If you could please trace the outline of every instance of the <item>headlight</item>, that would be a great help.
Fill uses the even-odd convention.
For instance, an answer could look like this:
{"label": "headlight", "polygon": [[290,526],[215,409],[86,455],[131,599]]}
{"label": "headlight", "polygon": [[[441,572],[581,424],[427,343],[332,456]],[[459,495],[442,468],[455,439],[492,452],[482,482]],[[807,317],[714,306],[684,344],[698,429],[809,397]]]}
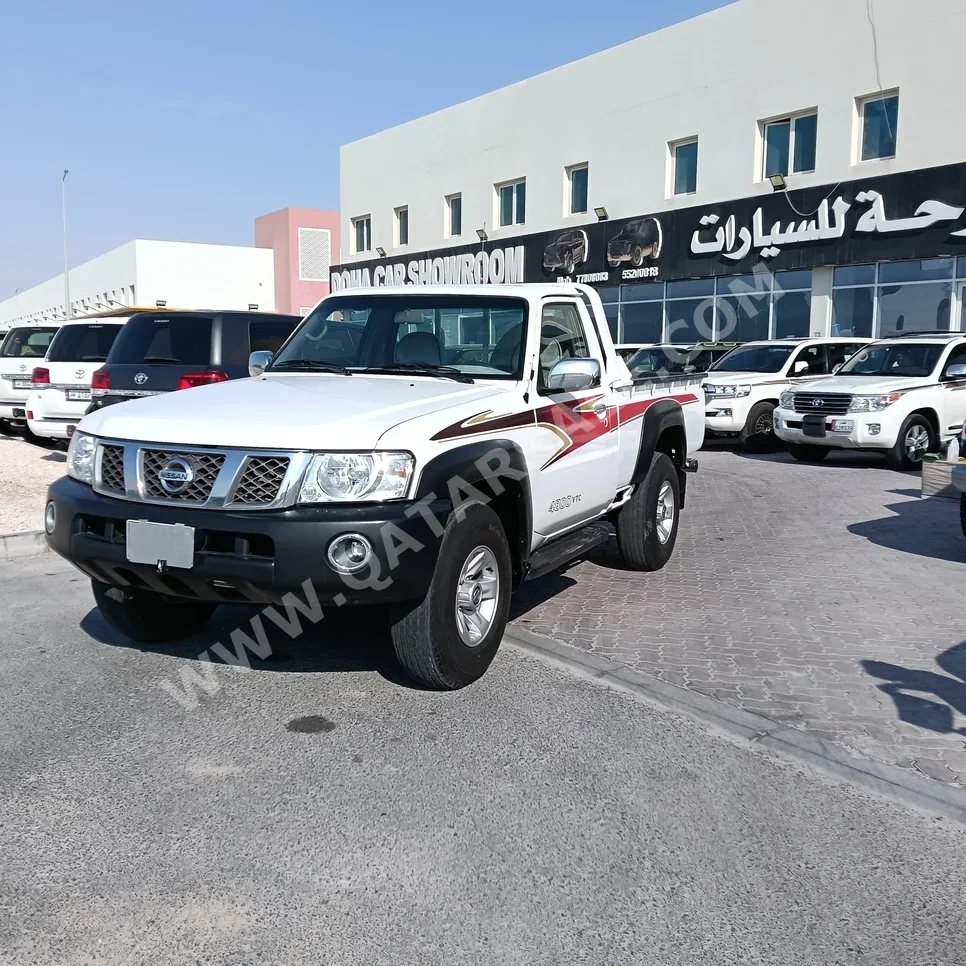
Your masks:
{"label": "headlight", "polygon": [[780,396],[780,408],[792,410],[794,409],[794,400],[795,390],[786,390]]}
{"label": "headlight", "polygon": [[892,404],[898,401],[901,397],[901,393],[892,393],[892,394],[877,396],[855,396],[848,411],[851,413],[870,412],[882,411]]}
{"label": "headlight", "polygon": [[731,385],[706,385],[705,389],[708,394],[726,397],[741,397],[749,395],[752,387],[749,385],[741,385],[737,386]]}
{"label": "headlight", "polygon": [[299,495],[299,503],[358,502],[376,502],[403,499],[407,496],[415,460],[409,453],[336,453],[320,454],[314,457],[306,473]]}
{"label": "headlight", "polygon": [[92,484],[94,476],[94,464],[97,445],[97,438],[83,433],[75,432],[70,441],[67,459],[67,475],[83,483]]}

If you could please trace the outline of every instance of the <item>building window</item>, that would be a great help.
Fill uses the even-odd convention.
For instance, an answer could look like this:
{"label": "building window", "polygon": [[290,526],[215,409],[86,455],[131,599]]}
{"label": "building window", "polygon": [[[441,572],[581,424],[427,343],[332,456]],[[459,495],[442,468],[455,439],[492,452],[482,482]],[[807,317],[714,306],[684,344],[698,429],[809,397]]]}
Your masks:
{"label": "building window", "polygon": [[525,224],[526,210],[526,180],[517,181],[496,186],[499,207],[498,220],[500,227]]}
{"label": "building window", "polygon": [[445,237],[460,237],[462,233],[462,199],[461,194],[455,194],[446,197],[445,201],[446,211]]}
{"label": "building window", "polygon": [[573,166],[567,169],[567,178],[569,201],[569,207],[568,214],[582,214],[588,211],[588,177],[589,171],[587,163]]}
{"label": "building window", "polygon": [[366,215],[351,219],[353,231],[352,235],[354,244],[353,253],[363,253],[371,251],[371,215]]}
{"label": "building window", "polygon": [[774,176],[814,172],[816,164],[817,129],[817,112],[805,114],[765,123],[763,134],[764,148],[762,181]]}
{"label": "building window", "polygon": [[896,157],[899,94],[895,93],[864,99],[859,102],[859,114],[861,138],[859,160],[864,161],[887,159]]}
{"label": "building window", "polygon": [[[953,282],[955,263],[954,258],[932,258],[836,268],[833,276],[832,335],[882,338],[907,331],[948,331],[953,317]],[[966,272],[966,265],[960,265],[960,273]]]}
{"label": "building window", "polygon": [[409,245],[409,213],[408,206],[402,206],[394,209],[395,229],[395,245],[398,247]]}
{"label": "building window", "polygon": [[696,193],[697,187],[698,141],[696,137],[685,141],[670,144],[672,167],[671,187],[673,195],[684,195]]}

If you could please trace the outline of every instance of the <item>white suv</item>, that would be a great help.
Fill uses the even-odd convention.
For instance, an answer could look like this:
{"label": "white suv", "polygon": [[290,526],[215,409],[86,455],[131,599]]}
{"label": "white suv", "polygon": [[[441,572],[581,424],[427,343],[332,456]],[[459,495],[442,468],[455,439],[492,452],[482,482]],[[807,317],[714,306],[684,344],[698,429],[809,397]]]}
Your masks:
{"label": "white suv", "polygon": [[966,414],[966,337],[961,333],[912,333],[871,344],[848,360],[832,378],[813,384],[806,384],[783,393],[775,418],[776,432],[796,459],[812,463],[824,459],[831,448],[866,449],[882,451],[893,469],[918,469],[926,452],[938,450],[961,431]]}
{"label": "white suv", "polygon": [[736,348],[720,359],[711,368],[704,386],[705,396],[706,433],[722,435],[737,435],[746,449],[753,452],[765,452],[779,445],[773,427],[773,413],[783,392],[799,383],[828,375],[869,341],[855,338],[825,338],[750,342]]}

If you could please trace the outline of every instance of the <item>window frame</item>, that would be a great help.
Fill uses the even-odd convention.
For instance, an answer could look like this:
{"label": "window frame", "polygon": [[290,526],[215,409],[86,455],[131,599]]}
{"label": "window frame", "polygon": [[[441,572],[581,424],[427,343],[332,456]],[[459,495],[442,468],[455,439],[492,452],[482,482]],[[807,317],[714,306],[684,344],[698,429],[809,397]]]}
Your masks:
{"label": "window frame", "polygon": [[[462,204],[462,192],[457,192],[452,194],[444,196],[444,238],[457,238],[462,237],[462,223],[463,219]],[[453,229],[453,208],[454,202],[457,202],[459,207],[459,230],[454,232]]]}
{"label": "window frame", "polygon": [[[371,213],[367,214],[361,215],[350,218],[351,231],[350,236],[353,254],[367,254],[372,252],[372,242]],[[367,223],[364,232],[366,239],[367,247],[359,247],[358,242],[358,235],[359,227]]]}
{"label": "window frame", "polygon": [[[853,141],[853,166],[872,164],[879,162],[896,160],[898,153],[898,128],[900,101],[900,88],[894,88],[855,98],[855,109],[854,113],[855,121]],[[869,104],[887,100],[896,98],[896,129],[894,133],[895,147],[893,154],[889,155],[870,158],[863,158],[863,147],[865,136],[866,110]]]}
{"label": "window frame", "polygon": [[[394,247],[399,248],[409,246],[409,205],[402,205],[393,209],[394,215]],[[403,227],[405,227],[405,241],[403,238]]]}
{"label": "window frame", "polygon": [[[499,182],[494,185],[495,203],[494,224],[500,229],[517,227],[525,224],[526,214],[526,176],[507,181]],[[503,223],[503,193],[504,189],[512,189],[511,221]],[[522,184],[523,188],[523,218],[519,218],[519,188]]]}
{"label": "window frame", "polygon": [[[570,216],[586,215],[589,210],[589,161],[571,165],[565,168],[565,215]],[[581,210],[574,207],[574,175],[578,172],[586,172],[586,182],[584,188],[584,206]]]}
{"label": "window frame", "polygon": [[[571,308],[575,315],[582,334],[584,347],[587,352],[587,356],[574,356],[569,358],[599,358],[594,354],[597,343],[596,338],[592,341],[590,337],[591,329],[581,310],[581,304],[575,300],[563,298],[549,298],[541,303],[539,314],[538,347],[536,371],[536,391],[538,396],[546,396],[568,394],[566,390],[551,390],[546,386],[541,357],[542,351],[542,335],[545,312],[549,309],[563,307]],[[547,375],[552,370],[552,366],[547,371]]]}
{"label": "window frame", "polygon": [[[816,107],[759,121],[760,149],[760,160],[758,166],[759,182],[766,182],[772,176],[767,172],[768,152],[768,144],[767,137],[769,128],[781,124],[789,124],[788,149],[788,172],[780,172],[783,176],[813,174],[817,169],[818,123],[818,108]],[[812,168],[796,170],[794,166],[797,141],[797,123],[802,119],[812,117],[816,118],[815,157],[815,164]]]}
{"label": "window frame", "polygon": [[[668,142],[669,159],[667,193],[668,198],[690,197],[698,193],[699,138],[695,135],[690,137]],[[678,150],[693,144],[695,148],[694,179],[694,190],[677,192]]]}

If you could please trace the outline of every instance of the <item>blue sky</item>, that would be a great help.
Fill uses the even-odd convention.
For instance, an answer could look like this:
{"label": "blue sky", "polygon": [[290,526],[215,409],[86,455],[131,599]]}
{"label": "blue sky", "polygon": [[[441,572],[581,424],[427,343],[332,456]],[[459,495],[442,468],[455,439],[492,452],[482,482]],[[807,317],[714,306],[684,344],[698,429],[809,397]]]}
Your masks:
{"label": "blue sky", "polygon": [[348,2],[293,0],[70,2],[5,4],[0,25],[0,300],[62,271],[60,176],[67,167],[70,262],[72,266],[135,237],[252,244],[254,217],[286,205],[337,208],[339,145],[725,4],[723,0],[551,0],[431,0]]}

